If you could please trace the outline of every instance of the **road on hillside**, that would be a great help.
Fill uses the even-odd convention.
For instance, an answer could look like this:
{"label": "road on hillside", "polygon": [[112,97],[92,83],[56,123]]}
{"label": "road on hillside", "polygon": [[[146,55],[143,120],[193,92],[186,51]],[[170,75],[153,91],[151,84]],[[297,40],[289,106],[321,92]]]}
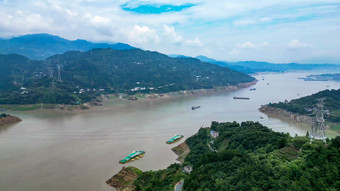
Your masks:
{"label": "road on hillside", "polygon": [[184,185],[184,180],[182,180],[176,184],[174,190],[177,191],[182,191],[183,183]]}

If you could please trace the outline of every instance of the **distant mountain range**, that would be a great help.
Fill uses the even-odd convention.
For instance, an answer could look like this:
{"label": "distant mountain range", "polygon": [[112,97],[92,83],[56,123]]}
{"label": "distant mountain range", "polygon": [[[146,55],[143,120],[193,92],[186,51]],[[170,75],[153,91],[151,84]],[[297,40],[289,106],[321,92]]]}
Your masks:
{"label": "distant mountain range", "polygon": [[60,103],[71,104],[87,102],[99,95],[109,93],[119,93],[134,94],[139,92],[144,93],[162,93],[182,90],[201,89],[207,89],[222,86],[227,86],[252,81],[255,79],[243,73],[270,72],[280,72],[296,70],[330,69],[339,70],[340,65],[322,64],[276,64],[264,62],[247,61],[243,62],[232,62],[218,61],[201,55],[195,58],[179,55],[167,56],[158,52],[144,51],[125,44],[92,43],[84,40],[71,41],[55,36],[47,34],[34,34],[0,40],[0,104]]}
{"label": "distant mountain range", "polygon": [[276,64],[267,62],[247,61],[231,62],[223,61],[219,61],[200,55],[202,56],[197,56],[196,58],[202,60],[200,61],[218,65],[222,67],[227,67],[233,70],[249,74],[261,72],[280,72],[304,70],[340,70],[340,65],[330,64],[300,64],[296,63],[280,64]]}
{"label": "distant mountain range", "polygon": [[252,82],[254,78],[242,73],[238,72],[212,64],[202,62],[194,58],[172,58],[157,52],[145,51],[138,49],[118,50],[108,49],[94,49],[86,52],[76,51],[72,51],[59,55],[52,56],[43,61],[35,60],[31,60],[26,57],[16,54],[4,55],[0,55],[0,104],[22,104],[45,103],[58,103],[73,104],[87,102],[100,94],[113,93],[119,93],[134,94],[139,92],[144,93],[162,93],[183,90],[200,89],[204,88],[208,89],[220,86],[224,86],[235,85],[239,83]]}
{"label": "distant mountain range", "polygon": [[110,48],[118,50],[131,49],[135,48],[127,44],[119,43],[114,44],[102,43],[94,43],[79,39],[74,41],[71,41],[60,37],[42,33],[43,34],[31,34],[17,37],[9,39],[0,39],[0,54],[18,54],[23,55],[31,59],[42,60],[56,54],[62,54],[68,51],[87,51],[91,49],[98,48]]}
{"label": "distant mountain range", "polygon": [[[136,48],[127,44],[119,43],[114,44],[102,43],[94,43],[84,40],[79,40],[71,41],[60,37],[42,33],[43,34],[33,34],[25,35],[9,39],[0,39],[0,54],[19,54],[35,60],[43,60],[56,54],[62,54],[69,51],[86,51],[97,48],[111,48],[117,50],[124,50]],[[248,61],[234,62],[220,61],[203,56],[195,57],[203,62],[211,63],[223,67],[227,67],[233,70],[249,74],[261,72],[281,72],[299,70],[340,70],[340,65],[324,64],[299,64],[295,63],[283,64],[279,64],[266,62]],[[191,58],[183,55],[169,55],[170,57],[177,58]]]}

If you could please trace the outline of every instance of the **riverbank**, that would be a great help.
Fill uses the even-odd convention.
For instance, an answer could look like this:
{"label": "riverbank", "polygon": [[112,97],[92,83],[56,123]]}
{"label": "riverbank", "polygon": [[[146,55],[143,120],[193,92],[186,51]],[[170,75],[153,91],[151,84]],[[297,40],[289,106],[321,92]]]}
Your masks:
{"label": "riverbank", "polygon": [[190,152],[190,149],[186,142],[184,142],[171,149],[177,156],[178,154],[178,158],[176,160],[180,162],[181,163],[183,163],[186,157]]}
{"label": "riverbank", "polygon": [[218,87],[211,89],[201,89],[187,90],[183,90],[174,92],[164,93],[144,94],[139,94],[135,95],[135,98],[143,99],[167,99],[174,98],[182,96],[193,96],[210,95],[218,93],[224,93],[228,92],[235,91],[242,88],[247,88],[257,83],[257,80],[247,83],[241,83],[237,85],[233,86],[228,86]]}
{"label": "riverbank", "polygon": [[273,107],[266,105],[264,105],[259,108],[259,111],[265,114],[269,117],[282,119],[296,122],[297,123],[304,123],[308,125],[312,125],[312,117],[291,112],[288,111],[283,109]]}
{"label": "riverbank", "polygon": [[[279,108],[272,107],[267,105],[264,105],[259,108],[259,111],[267,115],[268,117],[280,119],[290,121],[297,123],[301,123],[306,125],[307,126],[311,126],[312,124],[312,117],[295,113]],[[340,135],[340,123],[332,123],[326,122],[326,133],[329,138],[333,138]]]}
{"label": "riverbank", "polygon": [[135,101],[142,100],[140,101],[151,100],[161,100],[172,99],[184,96],[191,96],[212,95],[218,93],[224,93],[228,92],[235,91],[242,88],[246,88],[256,84],[257,80],[253,81],[248,83],[241,83],[237,85],[233,86],[218,87],[211,89],[205,89],[183,90],[174,92],[164,93],[159,93],[145,94],[139,93],[134,95],[120,94],[112,94],[102,95],[98,97],[93,101],[77,105],[59,104],[46,104],[40,103],[36,104],[18,105],[14,104],[12,105],[8,104],[4,105],[0,105],[0,108],[13,111],[27,111],[44,109],[53,110],[69,111],[74,112],[90,109],[97,106],[102,106],[104,100],[109,99],[117,98],[126,99],[130,101]]}
{"label": "riverbank", "polygon": [[105,182],[109,185],[115,188],[116,188],[117,191],[131,191],[135,190],[135,185],[134,187],[133,183],[138,177],[142,172],[142,171],[137,168],[130,166],[128,167],[123,167],[118,173],[108,180]]}
{"label": "riverbank", "polygon": [[0,119],[0,126],[8,125],[9,124],[16,123],[22,121],[21,119],[15,116],[10,115],[6,114],[6,116],[1,116]]}
{"label": "riverbank", "polygon": [[[134,185],[134,181],[144,172],[139,169],[131,166],[127,167],[124,166],[120,171],[111,178],[105,182],[107,183],[107,184],[113,187],[118,191],[132,191],[136,189],[136,186]],[[174,153],[178,155],[178,156],[177,160],[181,163],[183,163],[185,158],[189,153],[190,149],[186,142],[184,142],[171,149]]]}

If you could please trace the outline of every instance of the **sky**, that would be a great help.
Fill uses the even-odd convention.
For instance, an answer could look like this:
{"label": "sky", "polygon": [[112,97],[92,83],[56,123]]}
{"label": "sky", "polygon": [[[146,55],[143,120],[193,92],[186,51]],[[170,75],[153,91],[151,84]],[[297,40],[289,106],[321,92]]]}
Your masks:
{"label": "sky", "polygon": [[340,64],[340,0],[222,0],[71,0],[0,0],[0,37],[5,38],[27,34],[38,33],[48,33],[72,40],[83,39],[94,42],[123,42],[142,49],[156,51],[166,54],[176,54],[190,56],[202,55],[219,60],[232,61],[254,60],[281,63],[295,62],[304,63],[331,63]]}

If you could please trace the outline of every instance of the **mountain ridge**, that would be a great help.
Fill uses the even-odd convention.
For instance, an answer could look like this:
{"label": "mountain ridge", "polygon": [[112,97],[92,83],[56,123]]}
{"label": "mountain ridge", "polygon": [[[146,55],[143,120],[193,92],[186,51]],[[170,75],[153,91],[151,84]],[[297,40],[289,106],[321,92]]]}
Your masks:
{"label": "mountain ridge", "polygon": [[23,56],[15,54],[5,55],[0,55],[0,67],[4,68],[0,73],[0,104],[23,104],[46,103],[71,104],[88,102],[103,94],[122,93],[126,94],[147,93],[165,93],[183,90],[208,89],[225,86],[232,86],[242,83],[246,83],[254,81],[256,79],[245,74],[211,64],[202,62],[195,58],[172,58],[158,52],[146,51],[139,49],[116,50],[109,48],[104,49],[93,49],[86,52],[76,51],[70,51],[63,54],[54,55],[43,61],[35,60],[31,60]]}
{"label": "mountain ridge", "polygon": [[58,36],[52,35],[45,33],[39,33],[33,34],[24,35],[7,39],[0,39],[0,54],[10,54],[14,53],[23,55],[31,59],[42,60],[56,54],[60,54],[64,53],[68,51],[87,51],[94,48],[109,48],[121,50],[127,49],[131,49],[136,48],[127,44],[119,43],[112,44],[106,43],[95,43],[87,41],[82,39],[70,40],[65,39]]}

